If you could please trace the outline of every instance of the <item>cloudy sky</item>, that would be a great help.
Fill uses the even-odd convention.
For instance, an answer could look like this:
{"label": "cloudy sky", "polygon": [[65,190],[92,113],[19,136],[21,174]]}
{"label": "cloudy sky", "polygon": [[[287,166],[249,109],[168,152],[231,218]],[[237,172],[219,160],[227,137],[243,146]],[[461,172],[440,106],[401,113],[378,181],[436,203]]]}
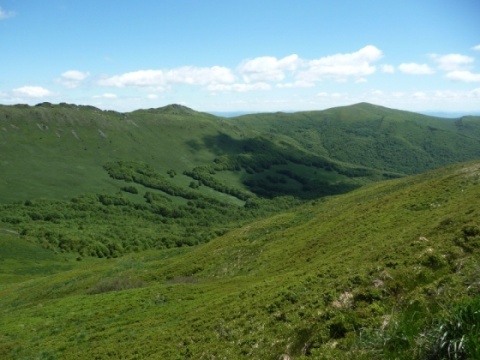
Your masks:
{"label": "cloudy sky", "polygon": [[480,0],[147,0],[0,0],[0,104],[59,102],[94,105],[101,108],[122,111],[163,106],[172,103],[179,103],[201,111],[288,111],[321,109],[365,101],[394,108],[416,111],[480,113]]}

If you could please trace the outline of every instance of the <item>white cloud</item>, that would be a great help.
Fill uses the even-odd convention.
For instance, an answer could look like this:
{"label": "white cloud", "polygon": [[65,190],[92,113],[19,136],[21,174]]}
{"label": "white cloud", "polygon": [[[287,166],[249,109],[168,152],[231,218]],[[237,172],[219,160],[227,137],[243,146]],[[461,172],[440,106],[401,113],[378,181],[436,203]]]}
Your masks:
{"label": "white cloud", "polygon": [[469,71],[463,70],[456,70],[458,71],[453,71],[446,74],[446,77],[451,80],[465,82],[480,82],[480,74],[476,73],[473,73]]}
{"label": "white cloud", "polygon": [[236,92],[259,91],[271,90],[271,85],[264,82],[259,82],[257,83],[246,83],[224,84],[214,84],[210,85],[207,89],[211,91],[218,92],[227,92],[232,91]]}
{"label": "white cloud", "polygon": [[25,86],[13,90],[13,93],[18,96],[23,96],[33,98],[39,98],[46,97],[52,95],[52,94],[49,90],[39,86]]}
{"label": "white cloud", "polygon": [[267,81],[278,82],[284,80],[286,71],[295,71],[301,62],[297,54],[293,54],[281,59],[274,57],[266,56],[244,61],[238,68],[239,73],[243,76],[243,80],[248,83],[251,82],[262,82]]}
{"label": "white cloud", "polygon": [[393,65],[382,65],[381,67],[381,71],[384,73],[394,73],[395,71],[395,69]]}
{"label": "white cloud", "polygon": [[404,73],[408,74],[417,75],[426,75],[433,74],[435,71],[428,66],[427,64],[407,63],[403,63],[399,65],[399,70]]}
{"label": "white cloud", "polygon": [[230,69],[218,66],[208,67],[202,67],[186,66],[168,70],[141,70],[105,78],[100,80],[99,83],[101,86],[122,87],[143,87],[162,88],[169,85],[176,84],[201,85],[232,83],[236,79]]}
{"label": "white cloud", "polygon": [[103,93],[105,94],[95,96],[92,98],[100,98],[111,99],[115,99],[119,97],[115,94],[111,93]]}
{"label": "white cloud", "polygon": [[0,20],[3,20],[12,17],[16,15],[15,12],[11,11],[9,11],[3,10],[0,6]]}
{"label": "white cloud", "polygon": [[474,62],[474,58],[467,56],[459,54],[451,54],[440,56],[435,54],[431,56],[438,65],[439,68],[446,71],[450,71],[459,70],[473,63]]}
{"label": "white cloud", "polygon": [[276,87],[281,88],[307,88],[315,86],[316,85],[312,82],[310,82],[298,80],[297,81],[289,83],[280,83],[276,85]]}
{"label": "white cloud", "polygon": [[473,49],[471,50],[480,51],[480,44],[477,45],[471,48]]}
{"label": "white cloud", "polygon": [[81,84],[84,80],[90,76],[90,72],[83,72],[76,70],[70,70],[63,73],[62,73],[60,78],[56,80],[59,83],[68,88],[75,88],[81,85]]}
{"label": "white cloud", "polygon": [[349,77],[361,78],[373,74],[376,70],[372,63],[382,58],[382,52],[374,46],[370,45],[352,53],[342,54],[337,54],[309,61],[307,70],[299,72],[296,79],[311,82],[321,81],[325,79],[333,79],[337,81],[346,81]]}
{"label": "white cloud", "polygon": [[417,91],[412,94],[413,97],[417,99],[423,99],[427,97],[427,94],[426,93],[421,91]]}
{"label": "white cloud", "polygon": [[145,97],[147,97],[147,99],[153,100],[158,99],[159,96],[156,94],[149,94]]}
{"label": "white cloud", "polygon": [[480,88],[476,88],[476,89],[471,90],[469,94],[470,96],[471,97],[480,98]]}

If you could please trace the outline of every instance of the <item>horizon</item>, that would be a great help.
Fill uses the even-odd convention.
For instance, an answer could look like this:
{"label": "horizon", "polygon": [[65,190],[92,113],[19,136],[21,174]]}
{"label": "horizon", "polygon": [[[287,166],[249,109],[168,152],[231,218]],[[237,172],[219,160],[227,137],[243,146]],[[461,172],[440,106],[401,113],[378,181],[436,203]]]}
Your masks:
{"label": "horizon", "polygon": [[384,107],[393,110],[411,112],[432,117],[449,118],[453,118],[451,119],[467,116],[480,116],[480,112],[462,112],[424,111],[412,111],[407,109],[393,108],[367,102],[362,102],[350,104],[334,106],[321,109],[291,110],[269,111],[214,111],[203,111],[181,104],[173,103],[162,105],[157,107],[143,108],[138,108],[126,111],[121,111],[110,109],[105,109],[89,104],[79,104],[62,102],[54,103],[46,101],[33,104],[20,103],[12,104],[0,104],[0,106],[5,106],[20,107],[24,106],[33,107],[40,107],[45,105],[56,106],[68,106],[91,107],[101,111],[110,111],[117,112],[121,114],[125,114],[137,111],[148,110],[155,110],[165,108],[171,106],[182,106],[197,112],[210,114],[221,117],[235,117],[243,115],[281,113],[287,113],[324,111],[331,109],[346,107],[350,107],[362,104]]}
{"label": "horizon", "polygon": [[22,0],[0,2],[0,31],[3,74],[0,79],[0,104],[9,105],[21,103],[32,105],[43,102],[91,105],[100,109],[123,112],[160,107],[176,103],[204,112],[231,113],[288,112],[320,110],[363,102],[420,113],[480,114],[480,28],[476,14],[480,13],[480,3],[475,0],[426,0],[419,3],[409,0],[400,3],[390,0],[380,3],[374,0],[360,2],[326,0],[321,2],[310,0],[276,2],[272,0],[235,2],[212,1],[207,4],[193,0],[117,4],[110,0],[99,3],[91,0],[75,3],[60,0],[49,6]]}

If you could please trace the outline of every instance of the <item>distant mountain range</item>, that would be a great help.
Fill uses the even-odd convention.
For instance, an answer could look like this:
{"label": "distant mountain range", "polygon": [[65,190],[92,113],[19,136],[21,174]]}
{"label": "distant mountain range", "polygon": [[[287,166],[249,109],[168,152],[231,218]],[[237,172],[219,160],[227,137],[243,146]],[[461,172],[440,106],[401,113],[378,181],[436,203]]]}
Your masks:
{"label": "distant mountain range", "polygon": [[[480,117],[440,118],[386,108],[365,103],[319,111],[288,113],[264,113],[225,118],[195,111],[180,105],[171,105],[161,108],[122,113],[101,110],[88,106],[43,103],[36,106],[0,106],[0,145],[3,179],[0,183],[0,197],[6,201],[22,200],[40,197],[65,199],[83,192],[113,191],[118,187],[102,168],[106,163],[114,161],[142,161],[162,173],[172,170],[180,176],[169,179],[183,186],[192,180],[192,172],[214,168],[209,175],[223,186],[263,197],[290,195],[310,198],[340,192],[370,181],[418,173],[444,165],[478,158],[480,154]],[[220,185],[212,188],[212,195],[219,196]]]}

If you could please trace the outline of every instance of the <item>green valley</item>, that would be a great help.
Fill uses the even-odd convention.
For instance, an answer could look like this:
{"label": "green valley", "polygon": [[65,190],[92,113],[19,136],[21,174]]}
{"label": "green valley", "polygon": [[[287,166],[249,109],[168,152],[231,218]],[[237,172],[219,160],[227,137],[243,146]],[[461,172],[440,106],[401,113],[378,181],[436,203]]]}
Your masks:
{"label": "green valley", "polygon": [[442,119],[364,103],[321,111],[245,115],[232,118],[223,118],[176,105],[121,114],[85,106],[42,103],[34,107],[22,105],[0,107],[0,357],[6,359],[245,359],[472,359],[480,356],[480,283],[480,223],[480,117]]}

